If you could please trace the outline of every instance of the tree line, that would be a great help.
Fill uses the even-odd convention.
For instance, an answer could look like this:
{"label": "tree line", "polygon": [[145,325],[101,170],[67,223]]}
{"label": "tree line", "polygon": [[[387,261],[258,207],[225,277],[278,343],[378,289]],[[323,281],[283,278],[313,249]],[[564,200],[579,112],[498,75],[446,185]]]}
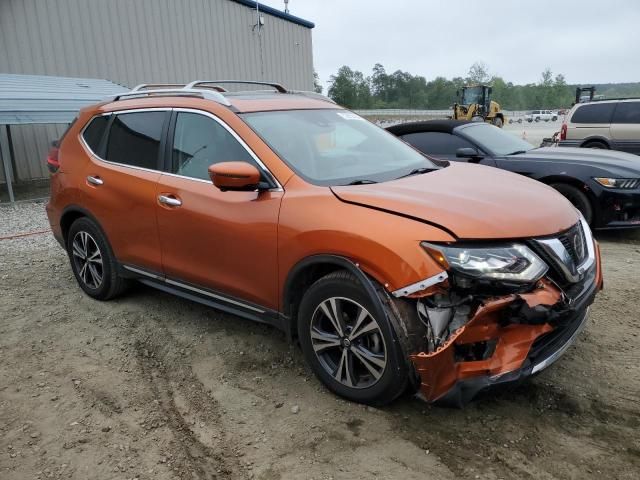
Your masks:
{"label": "tree line", "polygon": [[[492,99],[498,102],[504,110],[554,109],[570,107],[575,99],[575,85],[568,85],[563,74],[554,75],[548,68],[543,71],[539,82],[525,85],[516,85],[498,76],[489,74],[487,66],[482,63],[474,63],[470,68],[467,76],[449,79],[440,76],[428,82],[424,77],[400,70],[388,74],[383,65],[377,63],[369,76],[343,65],[335,75],[330,76],[328,95],[339,104],[351,109],[377,109],[388,108],[411,109],[447,109],[455,102],[457,92],[465,85],[476,84],[487,84],[492,86]],[[617,88],[616,84],[608,84],[597,86],[597,93],[602,93],[601,88],[605,89],[608,96],[624,90],[625,96],[631,93],[640,96],[640,83],[622,84]]]}

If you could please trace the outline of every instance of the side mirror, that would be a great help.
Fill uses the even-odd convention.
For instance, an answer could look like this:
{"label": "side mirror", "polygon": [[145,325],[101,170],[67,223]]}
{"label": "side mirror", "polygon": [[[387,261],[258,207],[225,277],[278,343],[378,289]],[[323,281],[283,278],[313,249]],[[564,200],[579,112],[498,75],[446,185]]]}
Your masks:
{"label": "side mirror", "polygon": [[460,148],[456,150],[456,157],[461,158],[465,158],[472,159],[478,161],[484,158],[484,155],[480,153],[477,149],[469,147],[463,147],[465,148]]}
{"label": "side mirror", "polygon": [[229,162],[223,162],[211,165],[208,169],[209,175],[214,185],[222,191],[252,191],[258,189],[260,184],[260,171],[254,166],[246,162],[234,161]]}

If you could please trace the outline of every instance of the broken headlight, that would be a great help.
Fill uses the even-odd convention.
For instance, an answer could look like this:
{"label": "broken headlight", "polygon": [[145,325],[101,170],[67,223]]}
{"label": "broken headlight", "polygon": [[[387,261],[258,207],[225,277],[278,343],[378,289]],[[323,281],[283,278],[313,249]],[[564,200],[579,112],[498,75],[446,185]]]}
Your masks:
{"label": "broken headlight", "polygon": [[516,244],[507,246],[485,247],[467,247],[435,245],[423,242],[422,247],[445,269],[471,277],[481,279],[500,280],[520,282],[532,282],[538,279],[546,273],[548,266],[531,250],[526,245]]}

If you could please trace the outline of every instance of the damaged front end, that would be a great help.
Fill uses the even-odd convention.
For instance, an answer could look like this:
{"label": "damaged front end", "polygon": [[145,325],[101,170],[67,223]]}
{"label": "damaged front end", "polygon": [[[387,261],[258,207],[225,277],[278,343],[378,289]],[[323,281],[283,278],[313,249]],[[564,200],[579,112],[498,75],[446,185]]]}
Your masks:
{"label": "damaged front end", "polygon": [[[515,276],[508,274],[475,276],[450,265],[463,253],[454,252],[457,257],[440,255],[443,249],[427,250],[447,270],[413,288],[396,290],[394,303],[405,319],[421,326],[423,350],[409,356],[420,378],[420,393],[427,400],[463,406],[480,391],[493,385],[517,381],[540,371],[555,361],[570,346],[585,324],[589,307],[602,284],[599,249],[586,224],[579,224],[567,234],[580,237],[571,246],[560,234],[556,243],[546,239],[532,242],[520,255],[532,264],[541,260],[546,268],[529,273],[536,279],[530,283],[514,281]],[[501,265],[502,271],[524,271],[528,266],[521,264],[515,267]],[[499,253],[501,259],[507,258],[503,248]],[[555,253],[544,245],[555,247]],[[579,239],[584,242],[580,251]]]}

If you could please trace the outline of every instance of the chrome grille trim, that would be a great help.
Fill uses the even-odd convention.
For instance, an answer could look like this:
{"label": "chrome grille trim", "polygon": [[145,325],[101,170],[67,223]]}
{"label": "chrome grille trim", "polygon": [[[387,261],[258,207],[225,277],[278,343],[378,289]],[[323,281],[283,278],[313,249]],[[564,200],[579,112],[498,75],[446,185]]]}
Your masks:
{"label": "chrome grille trim", "polygon": [[595,248],[592,233],[587,223],[581,215],[580,222],[567,231],[555,238],[535,239],[534,243],[545,253],[547,258],[553,262],[553,266],[569,283],[575,283],[581,280],[584,274],[592,267],[595,262]]}

